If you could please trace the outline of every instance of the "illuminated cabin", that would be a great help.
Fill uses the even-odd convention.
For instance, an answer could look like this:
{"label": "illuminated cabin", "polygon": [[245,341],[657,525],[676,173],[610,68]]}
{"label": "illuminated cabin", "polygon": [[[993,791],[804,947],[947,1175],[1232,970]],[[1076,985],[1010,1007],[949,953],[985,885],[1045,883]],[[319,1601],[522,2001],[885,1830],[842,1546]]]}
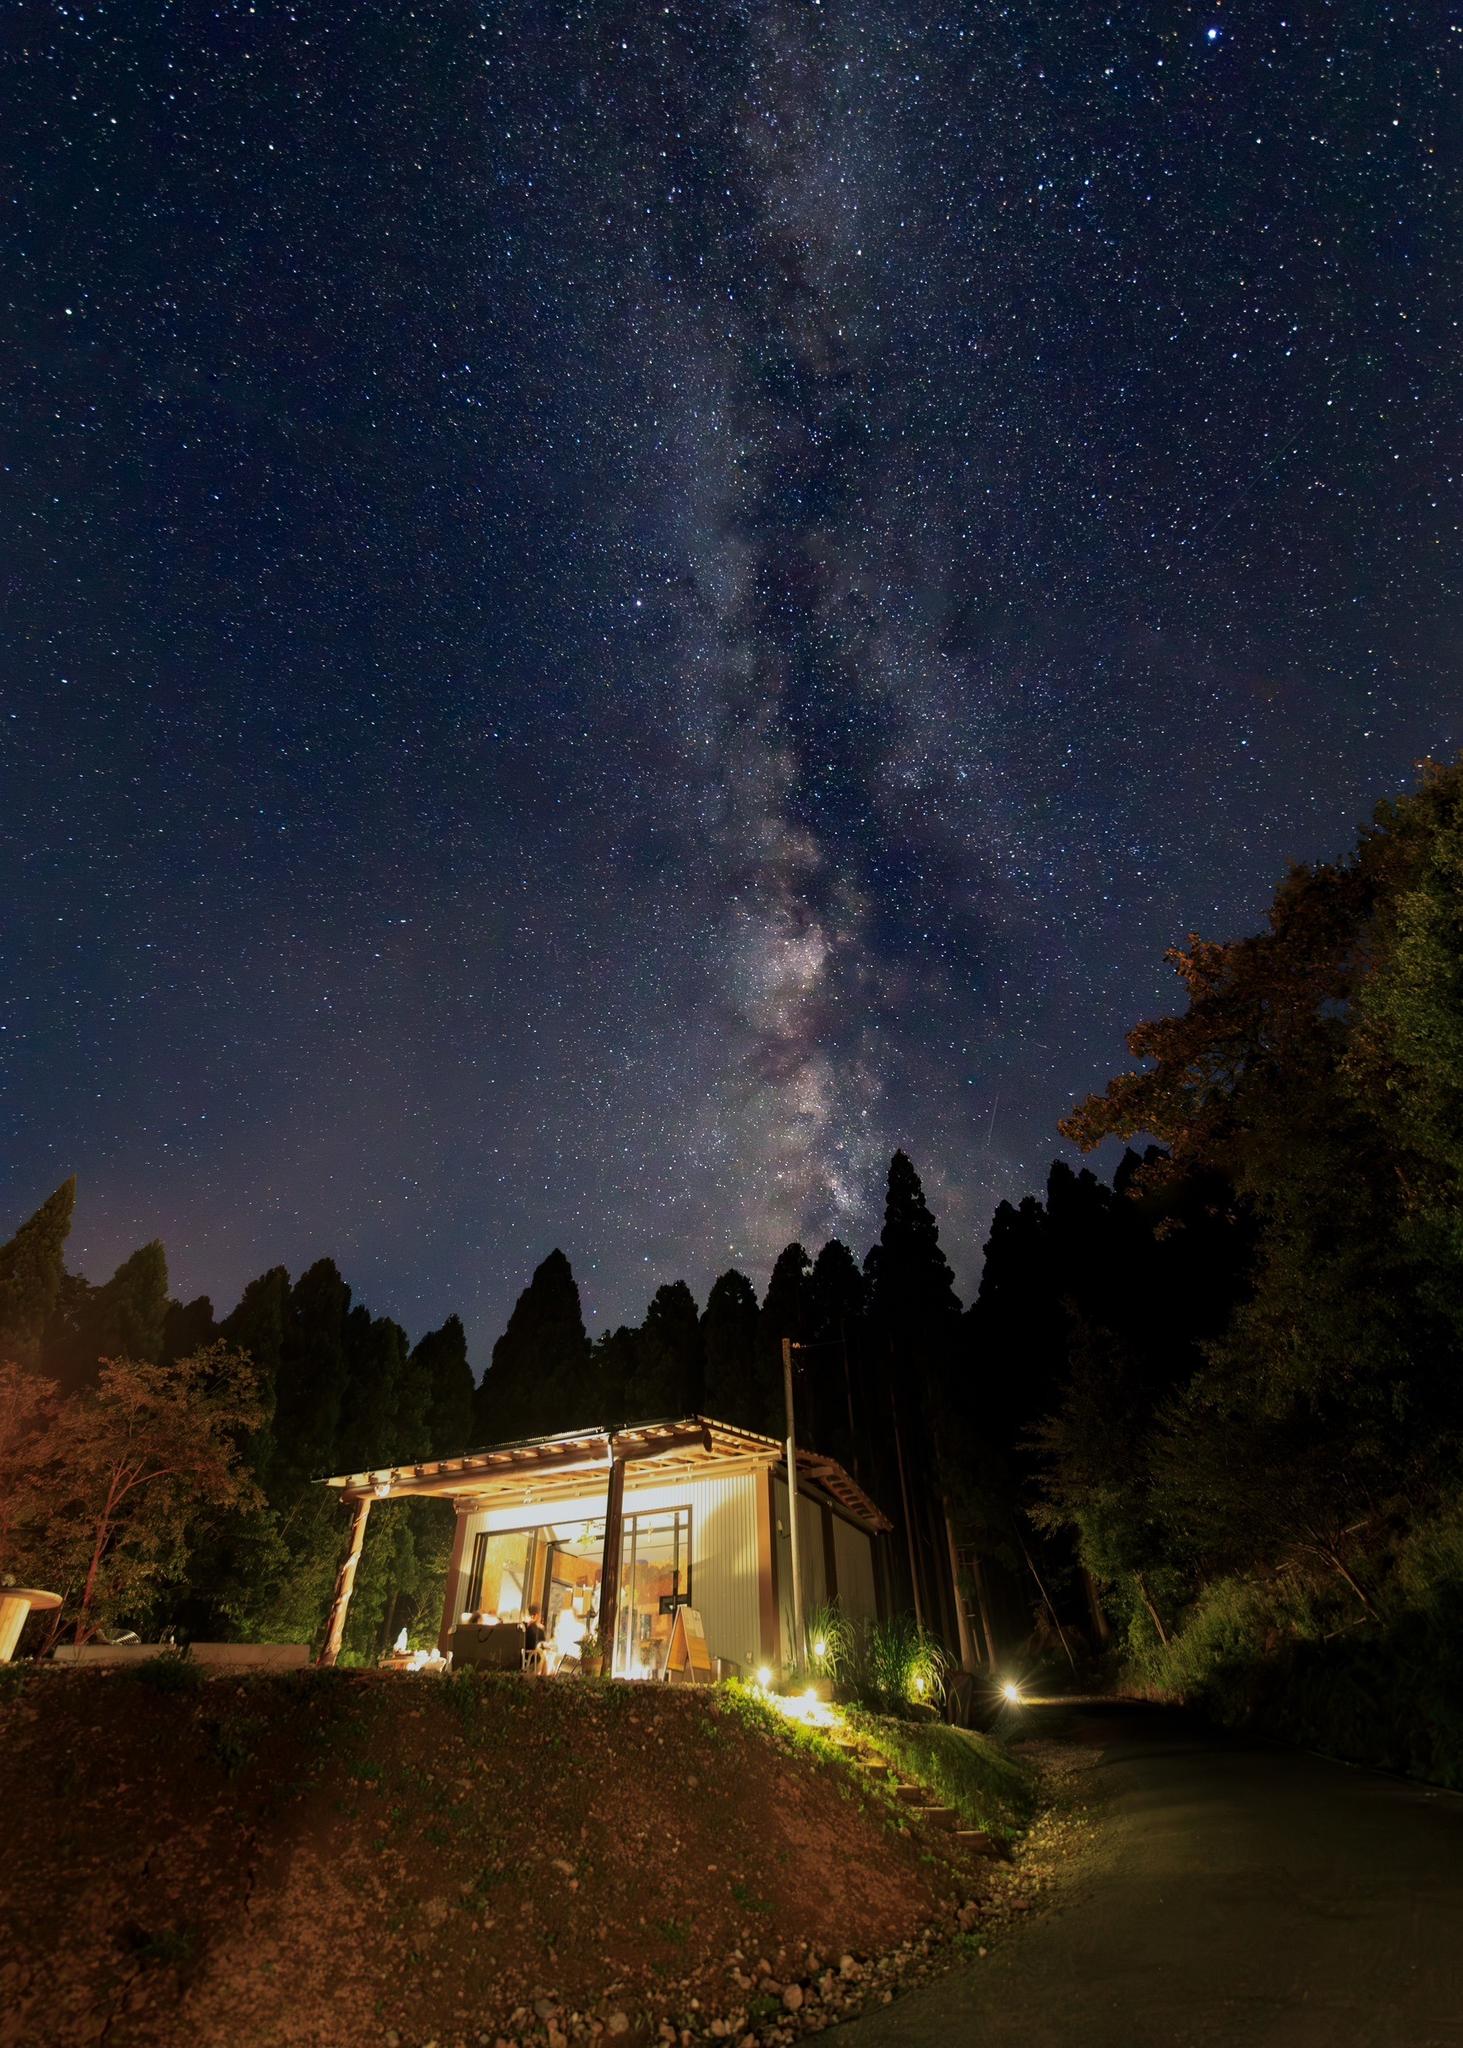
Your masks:
{"label": "illuminated cabin", "polygon": [[[462,1456],[335,1476],[325,1482],[356,1508],[321,1661],[337,1656],[370,1505],[381,1498],[428,1497],[450,1500],[457,1516],[438,1645],[445,1654],[468,1617],[484,1615],[499,1623],[538,1614],[552,1644],[572,1639],[577,1621],[598,1632],[613,1676],[660,1676],[678,1604],[698,1613],[714,1671],[725,1674],[786,1666],[792,1651],[792,1572],[786,1447],[764,1436],[700,1416],[620,1428],[584,1430],[501,1445]],[[833,1598],[853,1622],[879,1618],[883,1567],[875,1546],[892,1525],[841,1464],[801,1447],[797,1453],[798,1532],[804,1615]]]}

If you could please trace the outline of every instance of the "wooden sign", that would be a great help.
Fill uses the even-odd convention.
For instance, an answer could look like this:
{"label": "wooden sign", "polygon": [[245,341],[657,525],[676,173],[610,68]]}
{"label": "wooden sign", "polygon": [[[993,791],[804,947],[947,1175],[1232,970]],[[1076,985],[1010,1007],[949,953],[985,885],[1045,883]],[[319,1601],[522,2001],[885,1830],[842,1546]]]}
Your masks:
{"label": "wooden sign", "polygon": [[661,1674],[670,1683],[712,1683],[715,1676],[700,1612],[687,1604],[676,1607]]}

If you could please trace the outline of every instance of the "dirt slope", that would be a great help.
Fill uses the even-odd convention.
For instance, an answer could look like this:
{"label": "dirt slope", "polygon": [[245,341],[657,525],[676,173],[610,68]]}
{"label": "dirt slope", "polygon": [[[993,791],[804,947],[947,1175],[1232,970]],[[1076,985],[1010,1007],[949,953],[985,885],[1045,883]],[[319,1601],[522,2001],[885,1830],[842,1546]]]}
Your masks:
{"label": "dirt slope", "polygon": [[0,1703],[0,1807],[6,1818],[0,1915],[9,1937],[0,1964],[0,2043],[219,2048],[521,2040],[666,2038],[661,2027],[735,2038],[768,2024],[827,1968],[889,1950],[979,1890],[987,1873],[742,1695],[604,1684],[327,1673],[248,1681],[42,1671],[11,1679]]}

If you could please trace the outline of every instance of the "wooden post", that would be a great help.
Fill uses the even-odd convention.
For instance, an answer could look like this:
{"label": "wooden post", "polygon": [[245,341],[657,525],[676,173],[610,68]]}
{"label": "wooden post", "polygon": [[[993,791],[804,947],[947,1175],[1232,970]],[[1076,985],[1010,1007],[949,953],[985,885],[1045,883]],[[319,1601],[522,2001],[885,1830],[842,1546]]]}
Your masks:
{"label": "wooden post", "polygon": [[349,1541],[340,1564],[324,1642],[318,1661],[320,1667],[332,1667],[335,1663],[340,1651],[348,1609],[364,1540],[366,1524],[373,1496],[367,1492],[357,1499]]}
{"label": "wooden post", "polygon": [[444,1603],[438,1641],[438,1652],[445,1657],[451,1652],[453,1635],[458,1622],[461,1578],[471,1511],[470,1505],[456,1504],[454,1535],[444,1592]]}
{"label": "wooden post", "polygon": [[979,1662],[959,1581],[958,1551],[949,1506],[947,1501],[944,1505],[944,1518],[949,1554],[951,1583],[954,1600],[961,1668],[973,1672]]}
{"label": "wooden post", "polygon": [[607,1487],[604,1548],[602,1558],[599,1618],[599,1635],[605,1675],[613,1676],[623,1533],[623,1501],[625,1460],[612,1449],[612,1455]]}
{"label": "wooden post", "polygon": [[793,1633],[790,1662],[796,1669],[806,1665],[806,1646],[804,1634],[799,1522],[799,1506],[792,1362],[793,1341],[783,1338],[782,1349],[787,1428],[786,1449],[790,1520]]}

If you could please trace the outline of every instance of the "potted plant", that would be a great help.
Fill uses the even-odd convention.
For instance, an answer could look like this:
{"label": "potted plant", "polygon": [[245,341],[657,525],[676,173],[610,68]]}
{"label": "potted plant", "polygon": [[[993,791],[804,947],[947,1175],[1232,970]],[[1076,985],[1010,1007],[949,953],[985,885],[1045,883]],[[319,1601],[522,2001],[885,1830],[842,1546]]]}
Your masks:
{"label": "potted plant", "polygon": [[596,1677],[602,1675],[603,1657],[599,1634],[591,1631],[585,1634],[580,1644],[580,1671],[583,1676]]}

